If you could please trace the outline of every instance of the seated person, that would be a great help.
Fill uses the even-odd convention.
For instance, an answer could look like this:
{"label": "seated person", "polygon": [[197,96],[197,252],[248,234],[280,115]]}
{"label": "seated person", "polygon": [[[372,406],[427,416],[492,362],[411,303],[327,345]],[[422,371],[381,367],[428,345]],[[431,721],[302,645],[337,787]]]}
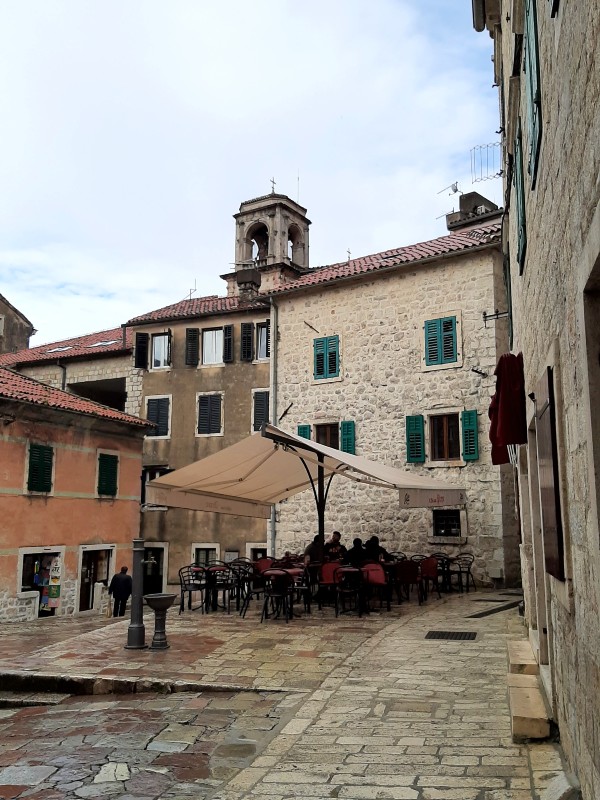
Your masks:
{"label": "seated person", "polygon": [[307,565],[310,563],[319,562],[321,559],[321,549],[319,546],[319,536],[317,533],[314,537],[312,542],[305,548],[304,553],[304,564]]}
{"label": "seated person", "polygon": [[365,543],[366,560],[380,562],[393,560],[389,553],[379,543],[379,538],[374,535]]}
{"label": "seated person", "polygon": [[367,559],[366,552],[361,539],[357,537],[353,541],[353,546],[347,552],[344,561],[357,568],[361,566]]}
{"label": "seated person", "polygon": [[333,531],[331,538],[324,546],[324,556],[331,561],[338,561],[344,559],[347,551],[345,547],[340,543],[341,535],[339,531]]}

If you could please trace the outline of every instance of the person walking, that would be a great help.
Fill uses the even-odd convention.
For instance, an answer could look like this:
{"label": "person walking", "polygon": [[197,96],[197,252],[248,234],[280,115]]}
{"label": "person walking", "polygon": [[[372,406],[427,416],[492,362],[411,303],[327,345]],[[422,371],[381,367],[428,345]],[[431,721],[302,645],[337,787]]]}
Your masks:
{"label": "person walking", "polygon": [[115,573],[112,578],[108,590],[109,596],[112,596],[114,601],[113,612],[113,617],[124,616],[127,602],[132,593],[132,578],[127,574],[128,570],[128,566],[122,566],[119,574]]}

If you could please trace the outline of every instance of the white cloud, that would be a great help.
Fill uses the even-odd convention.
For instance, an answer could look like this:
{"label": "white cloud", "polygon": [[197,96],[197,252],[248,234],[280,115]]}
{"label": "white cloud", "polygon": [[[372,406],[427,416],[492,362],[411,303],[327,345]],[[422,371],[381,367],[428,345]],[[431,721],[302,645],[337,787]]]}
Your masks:
{"label": "white cloud", "polygon": [[36,0],[4,7],[0,43],[4,57],[0,69],[0,125],[4,133],[0,161],[0,290],[33,321],[45,341],[115,325],[134,315],[182,298],[197,279],[199,295],[225,291],[218,275],[231,268],[234,242],[233,214],[241,201],[268,192],[274,174],[278,190],[296,199],[298,170],[300,174],[300,200],[310,216],[312,265],[342,260],[348,247],[359,255],[444,234],[444,221],[435,218],[451,209],[456,199],[436,192],[458,179],[463,190],[474,188],[500,202],[500,181],[470,186],[469,148],[495,139],[497,99],[492,83],[490,38],[472,31],[469,2],[457,4],[444,0],[360,0],[294,3],[289,0],[211,3],[194,0],[88,0],[84,5],[67,0]]}

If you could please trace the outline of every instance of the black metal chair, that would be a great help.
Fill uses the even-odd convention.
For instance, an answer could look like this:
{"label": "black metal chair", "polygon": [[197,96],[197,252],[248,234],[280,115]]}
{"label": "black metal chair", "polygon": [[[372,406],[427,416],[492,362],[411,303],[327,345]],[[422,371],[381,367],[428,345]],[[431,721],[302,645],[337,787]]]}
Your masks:
{"label": "black metal chair", "polygon": [[265,581],[263,606],[261,617],[261,623],[270,616],[278,619],[282,613],[287,624],[292,616],[292,611],[294,583],[293,577],[286,570],[280,569],[267,569],[262,574]]}
{"label": "black metal chair", "polygon": [[347,610],[355,610],[360,618],[362,615],[365,603],[364,577],[361,569],[349,566],[341,566],[336,569],[334,573],[335,591],[335,616],[337,617],[341,613],[346,613]]}
{"label": "black metal chair", "polygon": [[193,565],[183,566],[179,571],[180,593],[179,615],[183,612],[185,604],[185,597],[187,593],[187,605],[189,610],[192,610],[192,595],[195,593],[200,593],[200,608],[204,609],[206,583],[205,572],[204,568]]}
{"label": "black metal chair", "polygon": [[392,570],[392,581],[396,591],[399,603],[402,602],[404,592],[404,599],[409,600],[411,588],[413,586],[417,587],[418,599],[420,605],[423,599],[423,586],[419,570],[419,564],[412,560],[402,560],[394,564]]}
{"label": "black metal chair", "polygon": [[476,589],[475,581],[471,570],[474,559],[473,553],[461,553],[453,559],[450,565],[450,578],[455,577],[461,592],[465,589],[468,594],[471,585],[475,591]]}

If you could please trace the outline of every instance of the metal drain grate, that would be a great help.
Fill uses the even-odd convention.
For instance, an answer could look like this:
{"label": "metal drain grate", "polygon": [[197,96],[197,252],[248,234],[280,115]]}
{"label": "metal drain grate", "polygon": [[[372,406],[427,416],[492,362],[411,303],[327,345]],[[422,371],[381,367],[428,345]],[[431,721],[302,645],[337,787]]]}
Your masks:
{"label": "metal drain grate", "polygon": [[426,639],[449,640],[455,640],[466,641],[473,640],[477,637],[477,632],[463,631],[428,631],[425,637]]}

